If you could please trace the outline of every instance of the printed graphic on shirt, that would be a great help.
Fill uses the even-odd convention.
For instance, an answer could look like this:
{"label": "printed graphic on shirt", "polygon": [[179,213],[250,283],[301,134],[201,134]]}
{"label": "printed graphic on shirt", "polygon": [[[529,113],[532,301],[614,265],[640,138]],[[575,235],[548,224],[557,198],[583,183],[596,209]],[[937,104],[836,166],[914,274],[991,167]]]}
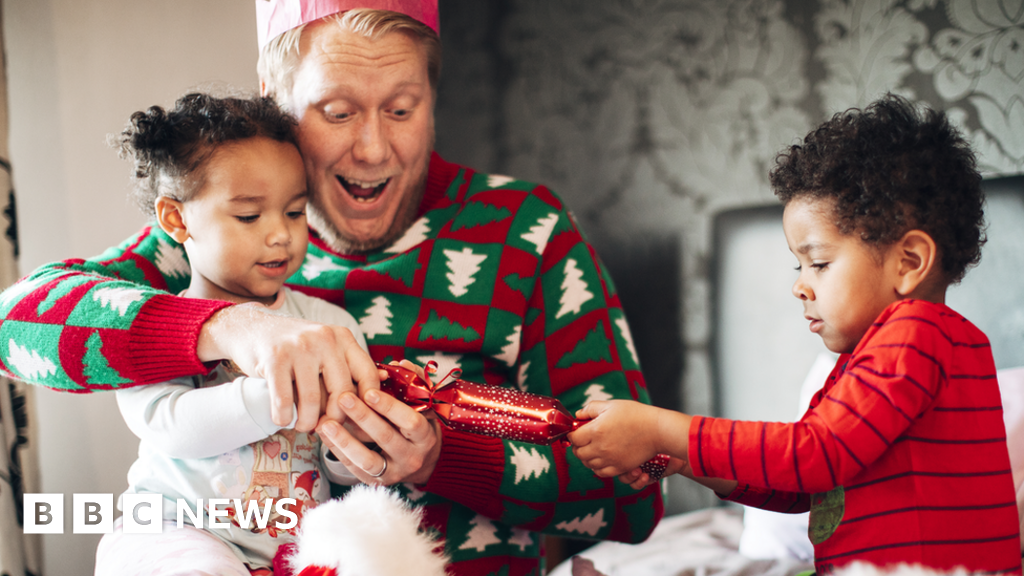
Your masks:
{"label": "printed graphic on shirt", "polygon": [[829,538],[834,532],[841,522],[844,514],[845,506],[845,494],[843,486],[838,486],[831,491],[824,493],[815,493],[811,498],[809,527],[808,531],[810,540],[814,544],[820,544]]}

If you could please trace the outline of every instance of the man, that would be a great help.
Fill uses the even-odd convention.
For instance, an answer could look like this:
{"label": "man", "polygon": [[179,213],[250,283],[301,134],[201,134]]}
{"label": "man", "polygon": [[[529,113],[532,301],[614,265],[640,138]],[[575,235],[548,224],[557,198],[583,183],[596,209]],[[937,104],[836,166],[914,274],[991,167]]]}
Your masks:
{"label": "man", "polygon": [[[267,315],[256,306],[171,297],[189,282],[182,252],[157,227],[150,227],[97,259],[67,261],[42,267],[0,298],[8,344],[2,368],[12,376],[54,388],[82,392],[153,382],[208,370],[207,362],[230,358],[246,373],[269,380],[275,422],[288,424],[297,405],[296,430],[317,429],[336,457],[363,482],[393,485],[425,512],[425,523],[444,534],[454,574],[540,574],[540,540],[532,531],[635,542],[645,539],[663,512],[657,485],[637,493],[620,483],[595,477],[566,448],[534,446],[450,431],[380,391],[375,362],[408,359],[420,365],[435,360],[444,374],[457,367],[465,379],[556,396],[572,411],[594,398],[647,398],[626,322],[609,277],[558,197],[544,187],[447,163],[433,152],[433,111],[440,61],[436,3],[407,0],[256,0],[261,43],[260,88],[295,115],[310,188],[311,243],[307,260],[290,285],[343,306],[359,320],[373,357],[366,357],[347,330]],[[321,379],[331,398],[318,424]],[[48,362],[54,370],[29,368]]]}

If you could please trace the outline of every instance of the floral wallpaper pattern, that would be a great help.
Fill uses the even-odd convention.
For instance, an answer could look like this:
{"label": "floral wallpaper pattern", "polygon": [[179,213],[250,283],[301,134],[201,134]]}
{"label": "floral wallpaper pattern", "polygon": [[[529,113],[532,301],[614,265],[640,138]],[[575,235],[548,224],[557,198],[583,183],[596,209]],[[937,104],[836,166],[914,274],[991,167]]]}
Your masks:
{"label": "floral wallpaper pattern", "polygon": [[679,379],[684,409],[706,413],[713,410],[708,350],[710,327],[709,259],[713,216],[721,210],[775,202],[766,179],[776,153],[835,112],[866,105],[889,90],[947,112],[973,142],[986,175],[1024,174],[1024,0],[558,0],[440,0],[445,61],[437,109],[437,150],[453,161],[546,184],[565,198],[596,246],[637,241],[637,232],[679,238],[681,262],[668,262],[682,277],[682,305],[678,328],[684,343],[684,370]]}

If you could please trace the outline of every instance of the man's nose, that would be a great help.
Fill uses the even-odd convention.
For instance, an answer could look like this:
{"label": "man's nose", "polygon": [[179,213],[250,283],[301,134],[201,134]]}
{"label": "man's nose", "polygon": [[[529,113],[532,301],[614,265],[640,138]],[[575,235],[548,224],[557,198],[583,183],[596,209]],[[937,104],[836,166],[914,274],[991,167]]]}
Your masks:
{"label": "man's nose", "polygon": [[359,161],[367,164],[376,165],[384,163],[388,158],[389,143],[388,143],[383,119],[379,113],[366,116],[358,128],[358,133],[353,148],[353,155]]}

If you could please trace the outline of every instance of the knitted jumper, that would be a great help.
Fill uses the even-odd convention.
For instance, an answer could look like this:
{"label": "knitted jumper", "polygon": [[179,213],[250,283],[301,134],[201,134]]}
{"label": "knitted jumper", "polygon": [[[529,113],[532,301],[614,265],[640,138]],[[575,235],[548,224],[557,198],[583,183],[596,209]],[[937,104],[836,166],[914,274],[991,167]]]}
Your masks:
{"label": "knitted jumper", "polygon": [[816,572],[827,575],[857,559],[881,566],[902,562],[942,570],[964,567],[970,572],[997,574],[1021,571],[1018,517],[999,392],[989,341],[981,331],[948,307],[920,300],[904,300],[888,306],[851,353],[842,355],[825,385],[814,397],[806,414],[796,423],[743,422],[695,416],[690,428],[689,454],[695,475],[740,480],[741,484],[726,499],[778,512],[811,512],[809,535],[814,544]]}
{"label": "knitted jumper", "polygon": [[[293,288],[344,307],[358,320],[375,362],[406,358],[420,364],[436,360],[442,374],[458,366],[463,379],[558,397],[573,412],[590,400],[621,398],[649,401],[628,326],[610,277],[559,198],[544,186],[478,173],[432,156],[419,218],[395,244],[366,255],[346,256],[333,252],[314,233],[302,268],[288,282]],[[93,259],[65,261],[44,266],[0,295],[0,369],[13,377],[68,392],[91,392],[206,372],[194,349],[204,320],[227,303],[171,296],[188,286],[190,270],[183,249],[156,227],[147,227],[129,240]],[[646,538],[664,512],[657,484],[637,492],[617,480],[599,478],[581,464],[568,448],[539,446],[444,430],[440,459],[426,486],[396,485],[407,499],[425,508],[425,522],[445,536],[453,574],[541,574],[541,531],[571,537],[637,542]]]}

